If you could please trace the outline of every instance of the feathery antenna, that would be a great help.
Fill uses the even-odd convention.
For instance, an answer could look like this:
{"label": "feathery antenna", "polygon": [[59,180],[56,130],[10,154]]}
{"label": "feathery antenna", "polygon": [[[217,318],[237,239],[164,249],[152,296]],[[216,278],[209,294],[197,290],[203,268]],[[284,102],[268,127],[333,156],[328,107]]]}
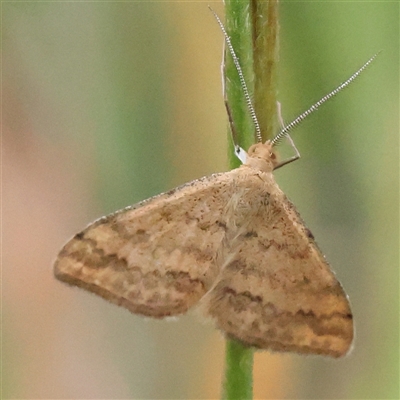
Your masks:
{"label": "feathery antenna", "polygon": [[295,119],[287,125],[281,129],[281,130],[271,141],[273,145],[278,144],[291,130],[298,125],[309,115],[315,111],[324,103],[328,100],[336,95],[345,88],[357,78],[371,63],[378,55],[381,52],[378,52],[372,57],[358,70],[349,78],[345,82],[341,83],[338,87],[323,97],[317,102],[308,109],[301,114]]}

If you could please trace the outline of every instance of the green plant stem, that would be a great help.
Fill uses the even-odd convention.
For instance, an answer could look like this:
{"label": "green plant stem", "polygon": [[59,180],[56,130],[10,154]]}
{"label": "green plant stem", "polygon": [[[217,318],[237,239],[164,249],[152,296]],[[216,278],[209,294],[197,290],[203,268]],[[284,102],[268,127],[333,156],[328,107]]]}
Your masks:
{"label": "green plant stem", "polygon": [[251,0],[252,7],[251,8],[252,21],[254,81],[254,106],[260,127],[263,140],[272,139],[276,134],[278,129],[277,106],[277,69],[279,53],[278,42],[279,27],[278,18],[278,0],[259,1],[255,0]]}
{"label": "green plant stem", "polygon": [[[249,1],[237,0],[227,0],[225,3],[225,23],[227,32],[230,37],[232,44],[240,63],[248,88],[250,95],[252,95],[254,85],[252,35],[252,31],[249,14],[250,10],[250,5]],[[228,50],[225,48],[225,85],[228,101],[238,136],[239,145],[244,149],[248,149],[255,141],[255,135],[254,126],[248,110],[235,66]],[[241,165],[235,154],[233,149],[230,129],[228,129],[229,159],[230,167],[234,169]]]}
{"label": "green plant stem", "polygon": [[[226,28],[244,74],[250,95],[253,94],[254,81],[253,68],[252,30],[250,22],[250,1],[236,0],[227,0],[225,3],[226,7],[225,20]],[[240,399],[253,399],[253,382],[252,378],[253,366],[253,349],[244,346],[238,341],[231,339],[226,339],[225,373],[222,390],[222,398],[227,400]],[[232,59],[226,48],[225,63],[225,84],[228,101],[238,136],[239,144],[243,149],[248,149],[255,140],[254,126],[249,113],[239,81],[237,72]],[[229,155],[230,167],[235,168],[241,164],[234,153],[232,143],[230,130],[228,130]]]}
{"label": "green plant stem", "polygon": [[244,346],[238,341],[226,339],[226,356],[225,360],[226,366],[223,398],[228,400],[235,399],[253,399],[253,381],[252,377],[253,363],[253,349]]}
{"label": "green plant stem", "polygon": [[[278,57],[278,0],[261,1],[253,0],[226,0],[225,25],[235,51],[240,63],[250,94],[254,100],[255,111],[260,124],[263,140],[274,137],[276,131],[277,117],[277,99],[276,68]],[[253,382],[252,375],[254,350],[233,339],[226,339],[225,375],[222,390],[222,398],[228,400],[253,398]],[[255,142],[255,129],[245,102],[243,91],[240,85],[237,72],[230,55],[226,53],[225,60],[225,84],[228,101],[238,136],[239,145],[246,150]],[[229,133],[229,159],[231,168],[237,168],[240,164],[234,153],[230,130]]]}

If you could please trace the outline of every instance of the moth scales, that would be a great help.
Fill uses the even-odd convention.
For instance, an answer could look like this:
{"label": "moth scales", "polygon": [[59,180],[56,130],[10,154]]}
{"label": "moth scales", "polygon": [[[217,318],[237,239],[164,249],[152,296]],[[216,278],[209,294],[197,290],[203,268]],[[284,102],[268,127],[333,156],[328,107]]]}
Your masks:
{"label": "moth scales", "polygon": [[158,318],[182,314],[200,302],[205,312],[226,335],[256,348],[278,351],[291,351],[341,357],[349,351],[353,338],[353,318],[347,296],[293,205],[279,188],[273,177],[273,170],[298,158],[299,153],[287,161],[279,162],[274,148],[296,126],[321,105],[351,83],[374,59],[376,54],[348,79],[286,126],[272,139],[262,143],[257,120],[239,62],[222,23],[216,15],[238,73],[249,110],[255,124],[258,141],[246,151],[239,146],[229,105],[225,99],[236,154],[243,163],[238,169],[198,179],[97,220],[67,242],[59,253],[54,265],[54,276],[63,282],[86,289],[136,314]]}

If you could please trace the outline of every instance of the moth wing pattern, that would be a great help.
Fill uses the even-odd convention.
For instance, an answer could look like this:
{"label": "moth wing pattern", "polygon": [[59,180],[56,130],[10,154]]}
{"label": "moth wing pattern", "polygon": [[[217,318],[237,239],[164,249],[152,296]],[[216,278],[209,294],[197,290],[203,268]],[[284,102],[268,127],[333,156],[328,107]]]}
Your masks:
{"label": "moth wing pattern", "polygon": [[326,355],[338,357],[348,353],[353,337],[353,321],[349,303],[345,293],[295,208],[278,187],[272,175],[248,169],[236,176],[236,192],[226,206],[226,234],[218,253],[217,263],[221,272],[218,281],[203,300],[203,308],[216,322],[217,326],[229,336],[250,346],[278,351],[291,351]]}
{"label": "moth wing pattern", "polygon": [[227,335],[255,348],[327,355],[337,357],[347,354],[352,342],[353,334],[352,312],[345,293],[294,207],[277,185],[272,174],[244,165],[237,169],[197,180],[96,221],[69,241],[60,252],[55,264],[55,275],[60,280],[86,289],[137,314],[159,318],[181,314],[200,301],[205,312],[215,320],[217,327]]}
{"label": "moth wing pattern", "polygon": [[224,228],[220,221],[224,205],[229,195],[229,173],[221,173],[197,180],[105,217],[101,218],[76,235],[63,247],[56,260],[54,270],[55,276],[60,280],[93,292],[114,303],[124,307],[135,313],[158,318],[182,314],[198,301],[210,288],[218,274],[215,262],[215,255],[224,235]]}

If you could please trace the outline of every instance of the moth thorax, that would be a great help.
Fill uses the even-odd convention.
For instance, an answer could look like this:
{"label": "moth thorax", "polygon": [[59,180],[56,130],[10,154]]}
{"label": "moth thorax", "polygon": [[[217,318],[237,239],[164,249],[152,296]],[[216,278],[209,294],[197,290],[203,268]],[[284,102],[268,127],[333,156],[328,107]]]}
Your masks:
{"label": "moth thorax", "polygon": [[277,164],[278,162],[276,155],[273,150],[271,141],[267,141],[264,143],[258,143],[251,146],[248,151],[248,157],[245,164],[255,169],[265,172],[272,172]]}

